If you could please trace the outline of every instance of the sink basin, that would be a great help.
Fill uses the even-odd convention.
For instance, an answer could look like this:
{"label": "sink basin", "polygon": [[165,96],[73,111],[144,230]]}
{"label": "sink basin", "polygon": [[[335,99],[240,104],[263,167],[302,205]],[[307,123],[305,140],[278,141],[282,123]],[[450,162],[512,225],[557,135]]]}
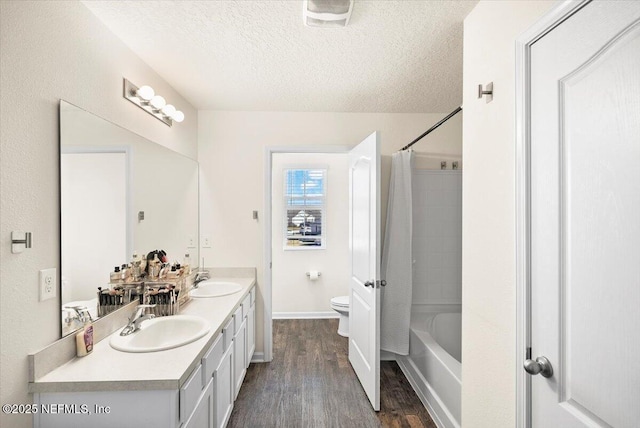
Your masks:
{"label": "sink basin", "polygon": [[148,320],[142,322],[138,331],[126,336],[120,336],[120,329],[111,336],[110,343],[111,347],[119,351],[136,353],[160,351],[179,347],[192,342],[206,335],[210,329],[210,325],[208,321],[201,317],[186,315],[173,315],[175,316],[159,317]]}
{"label": "sink basin", "polygon": [[193,289],[190,293],[190,296],[194,298],[206,298],[223,296],[233,294],[242,290],[242,286],[236,283],[223,281],[207,280],[199,283],[197,288]]}

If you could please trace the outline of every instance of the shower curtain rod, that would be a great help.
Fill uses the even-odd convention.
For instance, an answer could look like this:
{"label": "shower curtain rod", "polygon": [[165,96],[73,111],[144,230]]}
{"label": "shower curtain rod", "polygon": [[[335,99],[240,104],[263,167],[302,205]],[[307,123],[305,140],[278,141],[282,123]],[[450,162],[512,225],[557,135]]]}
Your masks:
{"label": "shower curtain rod", "polygon": [[434,125],[429,129],[414,140],[410,143],[403,147],[401,150],[406,150],[408,149],[424,137],[439,127],[459,112],[462,111],[462,107],[459,107],[445,117]]}

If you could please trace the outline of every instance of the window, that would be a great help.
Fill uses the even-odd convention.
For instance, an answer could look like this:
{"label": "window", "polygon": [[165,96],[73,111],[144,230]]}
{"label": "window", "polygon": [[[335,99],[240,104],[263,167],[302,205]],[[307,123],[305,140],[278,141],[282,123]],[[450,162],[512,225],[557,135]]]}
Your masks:
{"label": "window", "polygon": [[326,169],[284,169],[284,211],[285,215],[284,222],[284,249],[325,249],[325,226],[324,222],[325,214],[326,184]]}

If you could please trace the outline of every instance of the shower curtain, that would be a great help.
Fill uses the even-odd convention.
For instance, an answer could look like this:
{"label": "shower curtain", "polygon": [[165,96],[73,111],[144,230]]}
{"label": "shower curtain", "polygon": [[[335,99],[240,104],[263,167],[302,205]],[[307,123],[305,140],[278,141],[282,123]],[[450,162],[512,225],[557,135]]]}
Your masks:
{"label": "shower curtain", "polygon": [[413,151],[409,150],[393,153],[386,223],[381,269],[383,279],[387,280],[387,285],[381,289],[381,349],[403,355],[409,355],[409,344],[410,320],[412,297],[412,210],[412,173]]}

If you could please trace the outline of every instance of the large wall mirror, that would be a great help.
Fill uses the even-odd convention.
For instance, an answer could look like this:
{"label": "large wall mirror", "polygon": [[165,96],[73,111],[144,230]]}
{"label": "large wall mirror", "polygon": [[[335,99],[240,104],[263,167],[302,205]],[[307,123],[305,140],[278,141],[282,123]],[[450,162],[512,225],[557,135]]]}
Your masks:
{"label": "large wall mirror", "polygon": [[115,267],[132,262],[133,253],[143,256],[154,250],[164,250],[170,262],[181,262],[188,253],[193,265],[198,261],[198,165],[196,161],[157,144],[92,114],[61,99],[60,109],[61,274],[61,313],[62,337],[84,325],[86,315],[94,319],[106,313],[98,310],[98,286],[103,290],[114,288],[109,278]]}

